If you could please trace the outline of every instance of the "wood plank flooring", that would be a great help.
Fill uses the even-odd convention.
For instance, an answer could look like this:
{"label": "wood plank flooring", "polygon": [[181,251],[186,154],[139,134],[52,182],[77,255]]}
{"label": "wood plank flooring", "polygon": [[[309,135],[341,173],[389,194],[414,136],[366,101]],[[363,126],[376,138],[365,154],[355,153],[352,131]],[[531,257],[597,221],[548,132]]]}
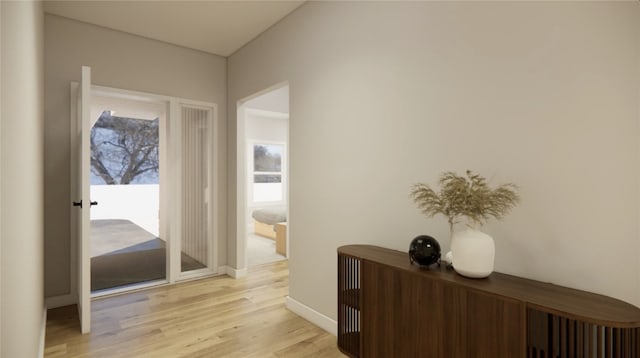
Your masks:
{"label": "wood plank flooring", "polygon": [[249,270],[248,277],[236,280],[225,276],[194,281],[111,297],[94,300],[92,304],[92,333],[81,336],[75,305],[51,310],[48,314],[44,357],[285,357],[345,357],[337,350],[335,337],[286,309],[284,303],[288,290],[288,266],[286,260],[272,264],[265,264]]}

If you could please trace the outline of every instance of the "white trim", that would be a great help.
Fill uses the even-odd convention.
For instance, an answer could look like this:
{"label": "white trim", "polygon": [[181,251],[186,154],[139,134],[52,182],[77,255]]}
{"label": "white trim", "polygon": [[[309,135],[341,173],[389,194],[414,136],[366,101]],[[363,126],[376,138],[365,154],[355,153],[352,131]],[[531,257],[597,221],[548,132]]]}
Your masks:
{"label": "white trim", "polygon": [[199,269],[181,272],[180,273],[179,277],[175,282],[184,282],[192,280],[215,276],[219,275],[218,271],[213,268],[206,267],[206,268]]}
{"label": "white trim", "polygon": [[[171,192],[169,182],[169,168],[168,145],[170,142],[168,135],[168,128],[169,122],[172,118],[170,111],[170,100],[160,100],[156,103],[162,103],[164,106],[164,112],[159,117],[159,130],[158,134],[159,144],[159,162],[160,166],[159,171],[159,236],[165,238],[165,242],[169,242],[171,238],[168,207],[169,205]],[[168,244],[165,247],[165,280],[169,278],[170,251],[169,253]]]}
{"label": "white trim", "polygon": [[209,225],[210,235],[209,258],[208,265],[209,269],[212,274],[218,274],[218,262],[220,247],[219,230],[223,223],[217,220],[220,206],[220,202],[218,199],[220,183],[219,182],[219,176],[222,171],[219,159],[219,155],[221,151],[218,139],[219,131],[220,133],[219,120],[218,105],[214,103],[209,103],[212,109],[211,116],[211,127],[209,133],[209,152],[210,156],[209,180],[210,186],[208,194],[211,205],[209,213]]}
{"label": "white trim", "polygon": [[247,268],[236,269],[232,267],[228,266],[225,266],[219,270],[221,271],[219,272],[223,272],[223,268],[227,275],[233,278],[237,279],[245,277],[247,274]]}
{"label": "white trim", "polygon": [[179,238],[181,234],[181,220],[174,219],[179,217],[182,210],[182,205],[180,198],[182,176],[180,172],[180,149],[182,144],[180,124],[179,120],[181,116],[179,109],[179,99],[171,99],[169,106],[168,136],[169,134],[168,142],[172,144],[167,149],[169,169],[167,175],[171,180],[167,181],[168,189],[167,200],[173,204],[168,207],[166,219],[172,223],[169,227],[169,234],[167,242],[167,270],[166,274],[168,282],[176,282],[180,274],[180,266],[181,259]]}
{"label": "white trim", "polygon": [[158,279],[160,280],[148,281],[122,286],[101,290],[95,293],[92,291],[91,295],[91,299],[99,298],[126,293],[128,293],[145,289],[161,286],[168,284],[168,281],[165,279]]}
{"label": "white trim", "polygon": [[38,357],[42,358],[43,356],[44,358],[45,346],[46,329],[47,317],[47,306],[45,305],[44,304],[43,309],[41,327],[38,352]]}
{"label": "white trim", "polygon": [[156,288],[166,286],[171,284],[166,281],[161,280],[157,280],[150,283],[144,283],[136,285],[131,285],[113,289],[108,289],[96,294],[92,294],[92,302],[96,300],[100,300],[105,298],[114,297],[125,295],[138,292],[147,290],[152,288]]}
{"label": "white trim", "polygon": [[79,259],[78,264],[79,271],[78,284],[78,305],[80,321],[80,325],[82,334],[90,333],[91,327],[91,265],[90,248],[91,244],[90,227],[91,205],[87,205],[90,200],[90,154],[89,150],[90,146],[91,99],[92,95],[91,90],[91,68],[87,66],[82,66],[81,71],[81,80],[79,89],[78,128],[79,149],[75,154],[79,154],[78,173],[78,185],[80,197],[75,200],[79,199],[85,203],[84,207],[81,206],[78,219],[80,234],[78,238]]}
{"label": "white trim", "polygon": [[294,299],[289,296],[286,297],[285,305],[289,310],[314,324],[335,336],[337,336],[337,322],[329,317],[309,307]]}
{"label": "white trim", "polygon": [[70,294],[56,296],[46,297],[45,300],[45,305],[47,309],[49,309],[67,306],[77,304],[77,296]]}
{"label": "white trim", "polygon": [[236,142],[236,236],[235,241],[236,255],[235,266],[246,269],[246,250],[247,224],[245,219],[247,211],[247,195],[246,150],[247,143],[246,138],[246,110],[244,104],[238,100],[236,118],[237,131]]}
{"label": "white trim", "polygon": [[186,282],[204,279],[212,278],[225,275],[227,273],[224,271],[220,272],[218,267],[218,271],[211,269],[203,269],[199,270],[187,271],[182,275],[179,281],[175,282],[175,284],[185,283]]}

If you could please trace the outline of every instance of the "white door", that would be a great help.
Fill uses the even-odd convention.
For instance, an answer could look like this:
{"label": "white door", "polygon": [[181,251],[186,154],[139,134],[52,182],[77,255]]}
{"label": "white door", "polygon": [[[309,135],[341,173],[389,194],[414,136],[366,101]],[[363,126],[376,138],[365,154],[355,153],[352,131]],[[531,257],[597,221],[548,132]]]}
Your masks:
{"label": "white door", "polygon": [[91,315],[90,264],[90,207],[98,203],[90,202],[90,184],[89,180],[90,166],[90,133],[91,71],[89,67],[83,66],[80,86],[77,97],[76,128],[75,133],[77,146],[76,151],[77,155],[76,162],[75,198],[73,205],[78,209],[77,218],[77,273],[78,307],[82,334],[90,332]]}

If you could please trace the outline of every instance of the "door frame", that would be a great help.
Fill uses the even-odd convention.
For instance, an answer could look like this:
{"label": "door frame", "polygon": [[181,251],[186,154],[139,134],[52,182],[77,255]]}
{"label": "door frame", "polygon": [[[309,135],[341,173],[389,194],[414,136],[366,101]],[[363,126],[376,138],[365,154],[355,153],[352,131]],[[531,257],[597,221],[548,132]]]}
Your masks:
{"label": "door frame", "polygon": [[[75,241],[77,250],[72,250],[71,256],[76,258],[77,267],[81,269],[73,275],[77,278],[77,288],[71,293],[77,295],[77,306],[80,323],[80,330],[83,335],[91,331],[91,310],[90,277],[91,269],[90,260],[87,256],[89,251],[88,232],[90,232],[90,210],[92,205],[90,197],[89,173],[83,172],[85,165],[90,165],[89,155],[83,151],[76,150],[71,157],[71,163],[72,167],[71,178],[77,185],[71,188],[71,199],[69,203],[73,203],[71,215],[71,221],[75,223],[72,230],[79,235]],[[81,83],[72,83],[70,88],[71,100],[70,112],[74,115],[71,121],[71,137],[78,148],[88,143],[88,138],[85,127],[90,118],[90,110],[87,105],[91,100],[91,67],[81,66]],[[77,207],[79,201],[79,210]]]}
{"label": "door frame", "polygon": [[[219,191],[219,184],[216,176],[220,168],[218,159],[219,147],[216,137],[219,130],[217,105],[213,103],[179,98],[171,98],[170,109],[173,118],[181,119],[180,111],[182,107],[195,108],[206,110],[210,110],[209,147],[209,191],[206,196],[211,204],[209,212],[208,230],[210,234],[210,244],[208,248],[207,257],[209,264],[207,268],[183,272],[181,270],[181,250],[174,249],[175,245],[180,245],[180,240],[171,240],[167,243],[171,249],[167,251],[174,255],[172,262],[177,263],[170,267],[171,272],[167,275],[171,278],[170,283],[226,273],[226,269],[219,268],[218,263],[219,243],[216,216],[220,207],[217,195]],[[169,161],[173,169],[177,171],[182,167],[182,162],[180,150],[182,142],[179,127],[180,123],[176,120],[169,123],[169,139],[173,144],[169,154]],[[175,200],[175,204],[168,211],[172,220],[177,224],[171,226],[170,236],[179,237],[182,227],[181,214],[182,200]],[[180,198],[182,180],[180,175],[174,174],[175,179],[172,185],[172,198]]]}
{"label": "door frame", "polygon": [[[220,169],[217,153],[220,149],[219,143],[216,139],[219,129],[217,104],[213,103],[143,92],[91,84],[91,94],[95,95],[166,104],[166,115],[161,119],[160,130],[161,144],[164,136],[164,145],[160,145],[160,156],[166,165],[160,165],[160,182],[170,183],[164,187],[160,186],[160,223],[159,230],[160,234],[165,233],[167,240],[166,279],[136,284],[110,290],[96,294],[91,293],[91,298],[113,295],[151,287],[172,284],[192,279],[217,275],[225,272],[218,267],[218,253],[220,249],[217,224],[215,218],[219,205],[217,173]],[[180,273],[180,261],[174,262],[170,257],[172,250],[177,250],[179,259],[179,241],[172,239],[172,232],[169,227],[169,221],[181,220],[172,216],[176,214],[171,209],[168,204],[169,197],[176,198],[180,196],[179,189],[175,184],[168,181],[170,167],[176,159],[170,148],[169,142],[178,134],[180,114],[178,113],[181,104],[192,106],[206,107],[212,109],[212,133],[211,137],[212,163],[212,181],[211,200],[213,207],[210,216],[210,224],[212,228],[210,240],[211,246],[208,254],[210,260],[208,269],[202,269],[197,272]],[[76,129],[77,100],[74,96],[74,87],[78,89],[79,83],[73,80],[71,84],[70,113],[70,129],[71,133],[70,150],[71,163],[70,168],[71,177],[70,184],[70,201],[74,200],[74,191],[78,183],[74,176],[77,167],[75,158],[78,148],[77,138],[74,134]],[[76,229],[77,222],[75,215],[70,215],[70,299],[62,301],[66,304],[76,303],[79,299],[76,295],[78,284],[77,259],[78,239]]]}
{"label": "door frame", "polygon": [[[245,104],[251,100],[271,92],[290,85],[288,81],[283,81],[251,95],[241,99],[236,102],[236,227],[235,250],[236,256],[235,269],[233,269],[233,277],[238,278],[245,276],[248,272],[247,255],[247,224],[246,219],[248,207],[247,202],[248,197],[247,188],[247,154],[247,150],[249,141],[246,137],[246,113],[248,109]],[[289,189],[290,177],[290,114],[287,128],[285,149],[287,161],[287,170],[286,175],[287,179],[285,185],[285,196],[287,223],[286,249],[287,259],[290,259],[290,250],[291,226],[289,221],[290,213],[290,193]]]}

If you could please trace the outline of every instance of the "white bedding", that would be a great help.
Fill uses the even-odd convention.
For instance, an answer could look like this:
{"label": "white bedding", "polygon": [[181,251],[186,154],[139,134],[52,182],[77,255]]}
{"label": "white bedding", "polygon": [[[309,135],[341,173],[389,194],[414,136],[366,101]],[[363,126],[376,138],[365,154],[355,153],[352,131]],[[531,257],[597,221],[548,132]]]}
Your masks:
{"label": "white bedding", "polygon": [[273,207],[269,208],[257,209],[252,212],[252,216],[255,220],[263,223],[269,225],[275,225],[276,223],[283,222],[287,222],[286,213],[286,209],[283,207]]}

